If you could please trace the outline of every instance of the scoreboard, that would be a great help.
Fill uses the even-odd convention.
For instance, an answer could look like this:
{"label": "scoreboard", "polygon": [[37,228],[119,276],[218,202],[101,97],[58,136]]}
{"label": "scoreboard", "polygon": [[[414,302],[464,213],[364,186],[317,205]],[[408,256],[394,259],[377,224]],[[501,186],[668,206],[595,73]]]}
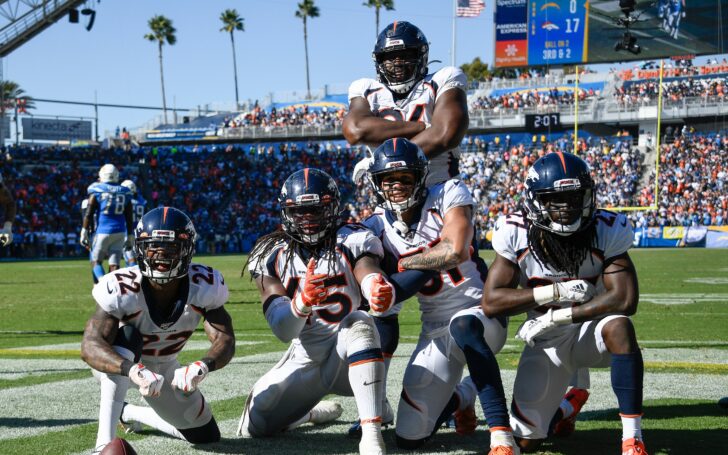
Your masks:
{"label": "scoreboard", "polygon": [[579,63],[587,60],[588,22],[588,0],[496,0],[496,67],[573,64]]}
{"label": "scoreboard", "polygon": [[[495,67],[522,67],[539,65],[569,65],[585,63],[599,63],[654,59],[688,54],[695,55],[723,54],[728,52],[728,0],[637,0],[630,29],[623,26],[625,17],[619,8],[619,0],[495,0]],[[626,39],[640,46],[636,52],[617,45]]]}

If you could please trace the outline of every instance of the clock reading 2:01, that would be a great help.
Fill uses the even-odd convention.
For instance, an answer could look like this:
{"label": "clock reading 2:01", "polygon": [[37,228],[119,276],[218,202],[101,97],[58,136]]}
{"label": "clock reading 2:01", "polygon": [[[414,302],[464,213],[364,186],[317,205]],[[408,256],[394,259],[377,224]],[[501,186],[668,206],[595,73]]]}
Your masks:
{"label": "clock reading 2:01", "polygon": [[548,113],[546,114],[526,114],[525,128],[530,132],[541,131],[552,131],[561,129],[562,127],[559,113]]}

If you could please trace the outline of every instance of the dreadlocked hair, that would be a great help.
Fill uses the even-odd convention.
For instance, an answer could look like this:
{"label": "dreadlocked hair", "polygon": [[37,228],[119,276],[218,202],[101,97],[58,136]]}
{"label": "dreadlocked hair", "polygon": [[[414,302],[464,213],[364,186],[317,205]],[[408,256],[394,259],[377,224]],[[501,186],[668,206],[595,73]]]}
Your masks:
{"label": "dreadlocked hair", "polygon": [[273,249],[284,243],[284,248],[285,262],[282,270],[287,270],[293,258],[295,252],[303,253],[302,257],[312,256],[317,260],[323,257],[327,257],[327,269],[329,274],[334,275],[336,272],[337,257],[336,252],[336,233],[343,224],[338,224],[326,238],[321,242],[315,245],[310,246],[293,237],[283,230],[274,231],[259,238],[245,263],[241,272],[241,277],[244,276],[246,270],[251,262],[255,262],[255,268],[251,272],[251,280],[264,272],[265,264],[263,260],[270,254]]}
{"label": "dreadlocked hair", "polygon": [[568,236],[560,236],[533,224],[524,216],[527,227],[528,246],[540,264],[545,267],[549,266],[555,270],[565,272],[572,278],[578,278],[581,265],[588,255],[593,264],[591,249],[597,245],[596,222],[590,222],[587,228]]}

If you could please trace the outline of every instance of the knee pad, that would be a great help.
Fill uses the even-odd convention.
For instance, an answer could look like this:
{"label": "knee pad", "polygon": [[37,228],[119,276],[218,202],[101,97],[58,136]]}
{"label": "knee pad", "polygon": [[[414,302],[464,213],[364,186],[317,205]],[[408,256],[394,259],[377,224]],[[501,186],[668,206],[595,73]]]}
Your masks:
{"label": "knee pad", "polygon": [[363,320],[355,320],[349,327],[346,334],[347,354],[350,357],[357,352],[375,349],[379,350],[381,355],[381,349],[375,327],[370,323]]}
{"label": "knee pad", "polygon": [[138,363],[141,357],[143,346],[143,339],[139,331],[136,327],[130,325],[119,327],[116,337],[112,344],[115,351],[126,358],[133,356],[133,359],[128,359]]}
{"label": "knee pad", "polygon": [[185,429],[177,429],[184,437],[187,441],[193,444],[205,444],[219,442],[221,437],[220,430],[213,416],[208,423],[200,427]]}

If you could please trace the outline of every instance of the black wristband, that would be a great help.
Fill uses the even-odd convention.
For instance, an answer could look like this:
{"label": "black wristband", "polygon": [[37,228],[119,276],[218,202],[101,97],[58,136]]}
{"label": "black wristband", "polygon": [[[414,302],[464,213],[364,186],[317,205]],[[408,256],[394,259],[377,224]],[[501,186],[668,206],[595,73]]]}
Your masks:
{"label": "black wristband", "polygon": [[201,358],[201,362],[205,363],[207,365],[209,372],[211,372],[215,370],[216,364],[215,360],[209,357]]}
{"label": "black wristband", "polygon": [[120,374],[124,376],[128,376],[131,368],[135,363],[127,359],[122,360],[121,368],[121,372]]}

